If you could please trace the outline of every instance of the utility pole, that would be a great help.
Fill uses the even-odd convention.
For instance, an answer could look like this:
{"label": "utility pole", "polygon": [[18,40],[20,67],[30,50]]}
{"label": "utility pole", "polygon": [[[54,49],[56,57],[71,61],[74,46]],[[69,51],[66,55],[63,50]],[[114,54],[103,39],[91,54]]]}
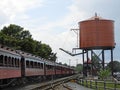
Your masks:
{"label": "utility pole", "polygon": [[79,42],[78,44],[79,36],[79,29],[71,29],[71,31],[74,31],[77,35],[77,48],[78,46]]}

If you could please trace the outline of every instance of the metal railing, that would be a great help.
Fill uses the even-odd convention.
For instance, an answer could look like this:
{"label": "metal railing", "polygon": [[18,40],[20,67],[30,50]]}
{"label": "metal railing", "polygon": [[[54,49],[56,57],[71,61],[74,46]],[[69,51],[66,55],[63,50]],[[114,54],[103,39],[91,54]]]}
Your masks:
{"label": "metal railing", "polygon": [[120,90],[120,82],[119,81],[117,82],[113,81],[109,81],[103,80],[105,81],[95,80],[88,80],[84,79],[80,79],[76,81],[78,82],[77,83],[86,87],[95,89],[96,90]]}

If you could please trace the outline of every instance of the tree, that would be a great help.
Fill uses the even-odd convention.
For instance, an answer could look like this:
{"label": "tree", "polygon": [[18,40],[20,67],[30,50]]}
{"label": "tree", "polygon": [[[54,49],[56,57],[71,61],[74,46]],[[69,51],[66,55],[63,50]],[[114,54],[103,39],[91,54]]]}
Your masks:
{"label": "tree", "polygon": [[57,63],[61,65],[62,65],[62,62]]}
{"label": "tree", "polygon": [[19,36],[21,31],[23,31],[23,28],[19,26],[14,24],[10,24],[7,28],[6,26],[2,28],[4,29],[1,30],[2,33],[8,36],[15,37],[15,38]]}
{"label": "tree", "polygon": [[69,66],[65,63],[62,65],[67,66]]}
{"label": "tree", "polygon": [[77,67],[76,65],[75,69],[78,73],[82,72],[83,68],[83,65],[81,64],[77,64]]}
{"label": "tree", "polygon": [[50,57],[48,58],[50,61],[54,61],[55,62],[57,58],[56,54],[58,53],[52,53],[48,56]]}
{"label": "tree", "polygon": [[14,46],[13,47],[16,45],[17,41],[15,38],[11,37],[6,35],[1,32],[0,33],[0,42],[1,44],[6,45],[10,47]]}
{"label": "tree", "polygon": [[20,34],[20,39],[31,38],[32,36],[29,31],[25,30],[26,31],[22,31]]}
{"label": "tree", "polygon": [[25,38],[27,39],[20,40],[19,44],[20,48],[20,50],[33,54],[34,54],[35,48],[34,40],[30,38]]}
{"label": "tree", "polygon": [[[120,62],[116,61],[113,61],[113,67],[114,65],[113,70],[113,72],[120,72]],[[107,66],[107,68],[113,69],[112,68],[112,62],[109,62]]]}
{"label": "tree", "polygon": [[[40,45],[36,47],[36,51],[37,55],[41,56],[42,58],[49,59],[49,57],[51,54],[52,50],[49,45],[45,44],[43,44],[41,43]],[[39,47],[39,48],[38,49],[38,47]]]}
{"label": "tree", "polygon": [[101,78],[103,80],[107,78],[110,74],[110,70],[108,69],[104,69],[106,70],[101,69],[98,73],[99,78]]}
{"label": "tree", "polygon": [[19,39],[31,38],[32,36],[29,31],[23,29],[25,28],[22,27],[14,24],[10,24],[7,28],[6,26],[2,28],[4,29],[1,30],[1,34],[2,33],[6,35],[14,38]]}
{"label": "tree", "polygon": [[4,45],[5,41],[5,37],[7,37],[2,33],[0,31],[0,43]]}

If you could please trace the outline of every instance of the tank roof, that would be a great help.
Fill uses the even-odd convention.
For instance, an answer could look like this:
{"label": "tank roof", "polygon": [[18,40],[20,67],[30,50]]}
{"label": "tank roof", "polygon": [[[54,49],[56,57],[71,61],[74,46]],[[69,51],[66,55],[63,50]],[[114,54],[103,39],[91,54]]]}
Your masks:
{"label": "tank roof", "polygon": [[97,15],[97,13],[94,14],[96,15],[84,21],[91,20],[109,20],[104,18],[103,18]]}

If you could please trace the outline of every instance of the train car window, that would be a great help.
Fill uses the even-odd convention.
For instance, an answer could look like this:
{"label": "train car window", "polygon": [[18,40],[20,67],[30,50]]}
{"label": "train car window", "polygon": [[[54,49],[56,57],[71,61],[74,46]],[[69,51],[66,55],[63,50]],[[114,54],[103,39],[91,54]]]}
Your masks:
{"label": "train car window", "polygon": [[41,70],[41,64],[40,62],[40,67],[39,67]]}
{"label": "train car window", "polygon": [[15,67],[17,67],[17,58],[15,58],[14,62],[15,60]]}
{"label": "train car window", "polygon": [[51,68],[53,71],[53,66],[51,64]]}
{"label": "train car window", "polygon": [[38,61],[37,63],[37,67],[35,68],[38,68]]}
{"label": "train car window", "polygon": [[15,67],[17,67],[17,59],[15,57]]}
{"label": "train car window", "polygon": [[38,61],[37,63],[37,67],[35,68],[38,68]]}
{"label": "train car window", "polygon": [[50,64],[49,67],[50,70],[52,68]]}
{"label": "train car window", "polygon": [[34,63],[34,61],[32,67],[35,68]]}
{"label": "train car window", "polygon": [[61,70],[61,67],[58,67],[58,70]]}
{"label": "train car window", "polygon": [[4,63],[5,66],[7,66],[7,56],[5,56]]}
{"label": "train car window", "polygon": [[34,62],[32,60],[32,69],[34,66]]}
{"label": "train car window", "polygon": [[3,55],[0,55],[0,66],[3,66]]}
{"label": "train car window", "polygon": [[8,57],[7,64],[8,62],[8,66],[12,66],[12,61],[11,57]]}
{"label": "train car window", "polygon": [[53,66],[52,65],[48,65],[48,69],[51,70],[53,69]]}
{"label": "train car window", "polygon": [[47,65],[47,69],[49,70],[50,69],[50,65]]}
{"label": "train car window", "polygon": [[59,70],[59,67],[57,65],[56,69]]}
{"label": "train car window", "polygon": [[33,62],[33,68],[35,68],[35,67],[34,63],[36,62]]}
{"label": "train car window", "polygon": [[53,70],[53,66],[51,64],[51,70]]}
{"label": "train car window", "polygon": [[48,65],[46,65],[46,69],[48,69]]}
{"label": "train car window", "polygon": [[41,63],[41,69],[43,69],[43,63]]}
{"label": "train car window", "polygon": [[47,65],[47,69],[50,69],[49,66],[50,65]]}
{"label": "train car window", "polygon": [[56,70],[58,70],[58,67],[56,65]]}
{"label": "train car window", "polygon": [[54,67],[52,64],[51,67],[52,71]]}
{"label": "train car window", "polygon": [[21,60],[18,59],[18,67],[21,67]]}
{"label": "train car window", "polygon": [[34,68],[37,68],[37,62],[34,62]]}
{"label": "train car window", "polygon": [[40,63],[38,63],[38,68],[40,68]]}
{"label": "train car window", "polygon": [[20,61],[18,57],[17,62],[17,67],[20,67]]}
{"label": "train car window", "polygon": [[58,66],[56,68],[58,71]]}
{"label": "train car window", "polygon": [[33,61],[31,61],[30,64],[30,68],[33,68]]}
{"label": "train car window", "polygon": [[15,62],[13,56],[11,62],[12,60],[11,65],[13,68],[15,66]]}
{"label": "train car window", "polygon": [[15,66],[18,67],[19,67],[19,59],[15,58]]}
{"label": "train car window", "polygon": [[26,61],[26,68],[27,68],[31,67],[29,65],[29,61]]}
{"label": "train car window", "polygon": [[48,64],[47,69],[50,70],[51,68],[50,64],[49,66]]}
{"label": "train car window", "polygon": [[35,62],[33,62],[33,68],[35,68]]}

